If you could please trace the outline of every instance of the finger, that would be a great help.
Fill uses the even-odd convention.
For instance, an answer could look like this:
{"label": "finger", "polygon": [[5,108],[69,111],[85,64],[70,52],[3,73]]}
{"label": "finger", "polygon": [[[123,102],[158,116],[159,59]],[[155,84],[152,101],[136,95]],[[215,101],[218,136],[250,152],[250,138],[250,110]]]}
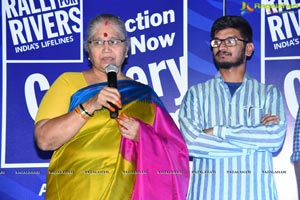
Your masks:
{"label": "finger", "polygon": [[131,117],[130,117],[124,113],[122,113],[122,115],[124,118],[131,119]]}
{"label": "finger", "polygon": [[118,96],[118,98],[121,98],[121,96],[117,88],[109,87],[104,87],[101,91],[108,93],[112,93]]}
{"label": "finger", "polygon": [[101,102],[103,106],[108,107],[110,106],[106,104],[109,102],[115,105],[119,108],[122,108],[121,98],[120,94],[117,89],[113,88],[110,88],[106,87],[99,92],[98,97],[99,101]]}
{"label": "finger", "polygon": [[122,136],[124,137],[132,140],[133,138],[134,137],[130,134],[129,130],[126,129],[122,127],[120,127],[120,131]]}
{"label": "finger", "polygon": [[114,106],[112,105],[114,104],[107,103],[107,106],[105,106],[108,110],[114,112],[116,110]]}
{"label": "finger", "polygon": [[118,117],[117,119],[123,122],[124,123],[129,123],[131,119],[132,121],[132,118],[128,117],[125,113],[121,113]]}
{"label": "finger", "polygon": [[279,121],[279,117],[277,116],[271,116],[265,119],[267,120],[265,121],[270,122],[275,121]]}
{"label": "finger", "polygon": [[261,122],[265,121],[267,117],[271,116],[271,114],[267,113],[269,114],[264,115],[262,119],[261,118]]}
{"label": "finger", "polygon": [[277,116],[270,116],[266,118],[261,122],[264,124],[278,123],[280,120],[281,119]]}
{"label": "finger", "polygon": [[109,104],[114,104],[109,106],[113,106],[113,105],[119,108],[120,110],[122,108],[122,104],[120,99],[110,98],[112,97],[107,97],[105,101],[106,102]]}
{"label": "finger", "polygon": [[116,101],[121,99],[121,96],[119,92],[116,88],[110,88],[108,87],[104,89],[103,92],[104,95],[109,97],[113,100]]}
{"label": "finger", "polygon": [[127,129],[128,129],[128,121],[127,123],[126,119],[122,113],[121,116],[120,114],[117,118],[117,122],[118,120],[119,125]]}
{"label": "finger", "polygon": [[268,119],[268,123],[278,123],[280,120],[281,119],[277,116],[275,116],[273,117]]}
{"label": "finger", "polygon": [[127,135],[129,135],[129,130],[125,127],[121,125],[119,127],[121,133]]}
{"label": "finger", "polygon": [[113,100],[111,99],[109,100],[107,100],[107,102],[116,106],[120,109],[122,108],[121,100],[119,99],[115,100],[114,98]]}
{"label": "finger", "polygon": [[128,129],[129,129],[130,125],[130,121],[129,123],[128,119],[122,118],[118,118],[117,120],[119,124],[120,125],[125,128]]}
{"label": "finger", "polygon": [[119,115],[119,118],[123,119],[123,120],[131,118],[129,116],[124,113],[121,113],[121,115]]}

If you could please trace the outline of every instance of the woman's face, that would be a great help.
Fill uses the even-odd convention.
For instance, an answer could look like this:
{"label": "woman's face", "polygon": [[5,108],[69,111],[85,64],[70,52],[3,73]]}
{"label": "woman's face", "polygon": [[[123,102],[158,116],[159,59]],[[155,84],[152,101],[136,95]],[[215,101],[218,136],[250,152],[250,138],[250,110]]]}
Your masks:
{"label": "woman's face", "polygon": [[128,56],[128,48],[126,44],[125,39],[117,30],[115,25],[114,25],[109,21],[100,24],[95,33],[93,37],[91,38],[89,46],[89,57],[92,64],[92,67],[100,71],[105,73],[105,68],[110,62],[118,67],[119,67],[119,71],[124,61]]}

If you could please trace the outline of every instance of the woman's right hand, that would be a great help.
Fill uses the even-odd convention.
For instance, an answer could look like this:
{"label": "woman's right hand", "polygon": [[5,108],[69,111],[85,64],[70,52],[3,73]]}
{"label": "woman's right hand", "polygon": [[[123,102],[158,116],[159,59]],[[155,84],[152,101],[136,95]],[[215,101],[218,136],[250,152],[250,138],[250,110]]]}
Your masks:
{"label": "woman's right hand", "polygon": [[100,110],[104,107],[111,111],[115,111],[115,109],[110,103],[114,104],[115,105],[120,109],[122,108],[121,100],[121,96],[119,92],[116,88],[109,87],[105,87],[99,91],[96,95],[89,100],[87,102],[83,103],[83,107],[90,113],[94,113],[94,111],[99,110]]}

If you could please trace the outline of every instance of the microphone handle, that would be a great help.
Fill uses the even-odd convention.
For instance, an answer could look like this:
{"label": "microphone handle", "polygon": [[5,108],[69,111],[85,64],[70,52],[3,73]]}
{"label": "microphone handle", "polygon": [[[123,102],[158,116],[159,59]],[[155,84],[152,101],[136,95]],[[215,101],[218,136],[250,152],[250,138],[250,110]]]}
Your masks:
{"label": "microphone handle", "polygon": [[[110,87],[117,88],[117,76],[115,72],[110,72],[106,75],[108,75],[108,86]],[[110,111],[110,118],[113,119],[117,118],[119,114],[118,110],[120,109],[115,105],[113,103],[109,102],[110,105],[115,108],[115,111]]]}
{"label": "microphone handle", "polygon": [[109,104],[116,109],[114,110],[116,111],[110,111],[110,118],[113,119],[117,118],[119,114],[118,110],[119,108],[115,105],[111,103]]}

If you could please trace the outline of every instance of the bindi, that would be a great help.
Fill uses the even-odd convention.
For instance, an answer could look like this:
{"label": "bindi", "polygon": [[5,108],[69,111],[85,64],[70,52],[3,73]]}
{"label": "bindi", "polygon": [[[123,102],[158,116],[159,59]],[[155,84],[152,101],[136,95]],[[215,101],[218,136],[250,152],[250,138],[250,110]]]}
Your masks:
{"label": "bindi", "polygon": [[108,34],[106,32],[103,34],[105,38],[106,36],[107,38]]}
{"label": "bindi", "polygon": [[106,25],[110,24],[109,23],[109,21],[107,20],[103,23]]}

